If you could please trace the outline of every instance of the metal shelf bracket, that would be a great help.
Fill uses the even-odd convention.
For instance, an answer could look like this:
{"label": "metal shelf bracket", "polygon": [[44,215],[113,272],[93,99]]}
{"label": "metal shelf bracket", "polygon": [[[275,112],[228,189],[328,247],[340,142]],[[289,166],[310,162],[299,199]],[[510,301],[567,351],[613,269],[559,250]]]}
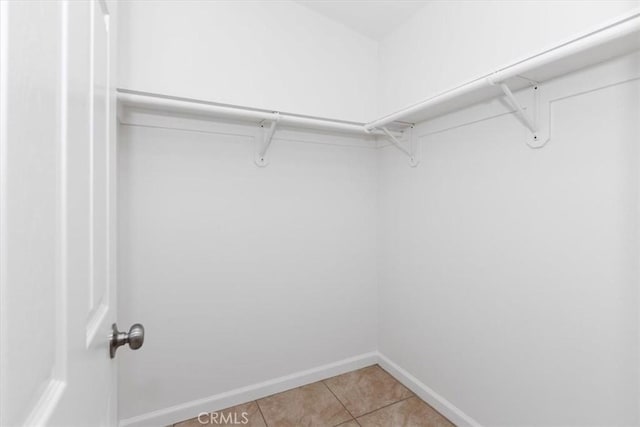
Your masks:
{"label": "metal shelf bracket", "polygon": [[543,148],[549,140],[548,131],[541,131],[540,124],[544,122],[545,113],[541,107],[545,105],[548,109],[548,103],[541,102],[540,97],[540,88],[538,82],[532,82],[534,93],[533,118],[529,116],[513,94],[508,85],[503,82],[498,84],[507,99],[509,104],[514,108],[517,115],[521,121],[530,131],[532,135],[527,141],[527,146],[533,149]]}
{"label": "metal shelf bracket", "polygon": [[379,128],[386,136],[391,144],[409,157],[409,163],[411,167],[415,167],[419,164],[418,151],[418,146],[413,130],[413,124],[411,128],[409,140],[409,148],[406,148],[385,126]]}
{"label": "metal shelf bracket", "polygon": [[275,115],[274,120],[272,120],[266,129],[263,123],[261,126],[263,128],[262,139],[256,154],[255,161],[256,165],[260,167],[266,167],[269,163],[267,157],[267,153],[273,139],[275,133],[276,127],[280,119],[280,115],[276,111]]}

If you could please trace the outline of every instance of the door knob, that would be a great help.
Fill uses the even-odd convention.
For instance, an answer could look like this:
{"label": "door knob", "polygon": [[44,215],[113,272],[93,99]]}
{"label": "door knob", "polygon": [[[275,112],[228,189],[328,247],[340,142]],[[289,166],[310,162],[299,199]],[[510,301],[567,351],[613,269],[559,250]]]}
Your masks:
{"label": "door knob", "polygon": [[144,326],[138,323],[132,325],[128,332],[120,332],[116,326],[115,322],[112,326],[112,334],[110,340],[110,357],[114,359],[117,348],[128,343],[131,350],[137,350],[144,344]]}

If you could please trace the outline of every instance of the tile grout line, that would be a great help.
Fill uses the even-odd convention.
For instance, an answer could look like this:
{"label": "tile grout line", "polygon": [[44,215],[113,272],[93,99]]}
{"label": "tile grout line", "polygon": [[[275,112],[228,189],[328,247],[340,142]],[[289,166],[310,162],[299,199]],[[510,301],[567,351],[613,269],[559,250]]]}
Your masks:
{"label": "tile grout line", "polygon": [[266,427],[270,427],[269,426],[259,404],[258,400],[255,400],[255,402],[258,408],[260,414],[264,422]]}
{"label": "tile grout line", "polygon": [[418,396],[414,395],[413,395],[408,397],[407,397],[394,402],[383,406],[374,410],[359,415],[359,418],[376,412],[382,409],[387,408],[401,402],[403,402],[407,400]]}
{"label": "tile grout line", "polygon": [[[413,397],[417,397],[420,401],[426,405],[440,416],[452,424],[453,424],[449,419],[442,414],[430,404],[428,403],[403,384],[393,375],[377,363],[376,365],[385,372],[396,381],[400,383],[402,385],[413,394]],[[406,400],[410,398],[406,398],[401,400]],[[376,411],[371,411],[373,412],[368,412],[371,413]],[[396,402],[397,403],[401,401]],[[391,405],[386,405],[389,406]]]}
{"label": "tile grout line", "polygon": [[[388,404],[381,407],[362,414],[357,417],[362,417],[370,414],[384,408],[391,406],[395,404],[409,399],[413,397],[418,397],[411,390],[406,387],[401,383],[392,375],[383,368],[377,363],[376,364],[363,368],[348,372],[348,373],[357,371],[368,368],[372,366],[376,366],[391,378],[411,393],[411,396],[398,400]],[[355,416],[348,410],[344,404],[328,385],[325,381],[335,377],[330,378],[321,381],[338,400],[352,417],[355,422],[360,426],[361,425]],[[337,375],[337,377],[342,375]]]}
{"label": "tile grout line", "polygon": [[[423,399],[417,395],[411,390],[407,387],[403,385],[405,384],[400,383],[412,393],[414,397],[416,397],[440,416],[449,422],[453,424],[449,419],[442,414],[430,404],[428,403]],[[395,380],[399,382],[400,382],[397,378],[378,364],[377,364],[380,368]],[[405,400],[407,399],[402,399]]]}
{"label": "tile grout line", "polygon": [[[325,386],[336,399],[342,406],[345,410],[358,425],[360,425],[359,424],[356,419],[341,400],[325,382],[325,380],[322,380],[318,382],[320,382]],[[342,423],[338,425],[338,426],[347,422],[349,421],[346,421]]]}

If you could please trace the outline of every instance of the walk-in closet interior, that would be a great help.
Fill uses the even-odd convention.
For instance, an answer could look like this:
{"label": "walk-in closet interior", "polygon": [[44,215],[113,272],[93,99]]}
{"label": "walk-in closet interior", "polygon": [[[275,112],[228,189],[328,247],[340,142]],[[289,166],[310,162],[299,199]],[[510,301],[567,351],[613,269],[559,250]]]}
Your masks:
{"label": "walk-in closet interior", "polygon": [[[153,426],[244,425],[273,427],[436,426],[640,426],[640,1],[328,1],[102,1],[2,3],[0,41],[3,47],[1,123],[5,125],[3,187],[5,288],[3,295],[3,425],[62,425],[71,419],[71,395],[83,412],[103,411],[86,425]],[[76,144],[85,164],[66,156],[38,178],[42,197],[67,196],[63,211],[56,200],[17,207],[21,200],[15,183],[45,166],[34,153],[15,168],[10,160],[37,143],[18,148],[21,136],[62,129],[53,122],[31,120],[48,115],[40,101],[28,101],[16,80],[28,86],[32,75],[45,76],[51,63],[57,71],[57,100],[67,104],[63,141],[79,132],[93,135]],[[50,300],[63,306],[27,305],[50,288],[36,284],[59,264],[22,274],[12,267],[34,255],[20,252],[15,224],[29,230],[28,212],[73,214],[74,204],[88,203],[87,216],[60,222],[69,249],[60,287],[51,287]],[[81,347],[100,354],[74,371],[75,346],[63,352],[55,344],[74,337],[76,314],[62,315],[73,303],[74,264],[85,259],[74,241],[86,237],[88,289],[77,318]],[[120,339],[109,358],[107,334],[117,320]],[[110,383],[109,404],[91,394]],[[43,341],[50,357],[31,355]],[[55,233],[32,249],[59,242]],[[39,341],[22,340],[17,334],[35,334]]]}

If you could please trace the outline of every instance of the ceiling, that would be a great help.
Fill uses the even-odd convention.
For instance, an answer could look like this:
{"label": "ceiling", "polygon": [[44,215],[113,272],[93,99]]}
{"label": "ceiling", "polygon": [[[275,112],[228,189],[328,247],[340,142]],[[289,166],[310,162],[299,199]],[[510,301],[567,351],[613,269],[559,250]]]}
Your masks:
{"label": "ceiling", "polygon": [[362,0],[358,1],[350,0],[296,0],[300,3],[320,13],[333,20],[337,21],[370,38],[379,41],[396,28],[402,24],[426,4],[426,1],[417,1],[399,0],[395,1],[381,0]]}

